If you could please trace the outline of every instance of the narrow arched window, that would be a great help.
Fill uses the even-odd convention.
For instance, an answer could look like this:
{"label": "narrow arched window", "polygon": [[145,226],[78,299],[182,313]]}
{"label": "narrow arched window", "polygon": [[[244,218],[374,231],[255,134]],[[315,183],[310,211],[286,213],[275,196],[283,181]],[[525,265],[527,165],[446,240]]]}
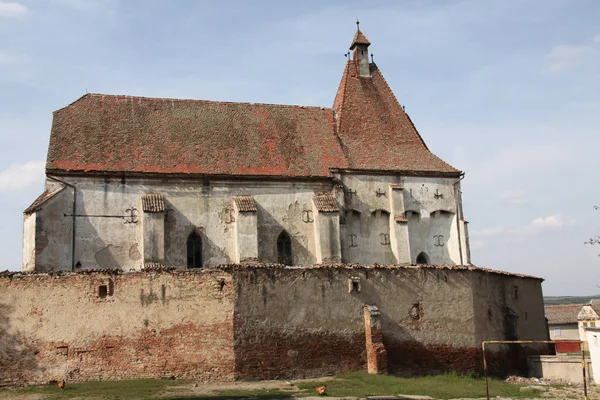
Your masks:
{"label": "narrow arched window", "polygon": [[193,231],[188,237],[187,242],[187,268],[202,268],[202,241],[201,237],[197,232]]}
{"label": "narrow arched window", "polygon": [[425,252],[421,252],[417,257],[416,262],[418,264],[430,264],[430,260],[429,257]]}
{"label": "narrow arched window", "polygon": [[277,239],[277,259],[279,264],[288,265],[292,265],[293,258],[292,255],[292,246],[291,239],[289,235],[286,231],[282,231]]}

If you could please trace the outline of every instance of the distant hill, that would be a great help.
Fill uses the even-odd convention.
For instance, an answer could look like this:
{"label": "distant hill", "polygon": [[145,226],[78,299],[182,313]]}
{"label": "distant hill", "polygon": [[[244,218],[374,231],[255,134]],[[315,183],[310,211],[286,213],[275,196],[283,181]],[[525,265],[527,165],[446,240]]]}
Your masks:
{"label": "distant hill", "polygon": [[570,304],[583,304],[587,303],[592,299],[600,299],[600,295],[594,295],[590,296],[544,296],[544,304],[547,305]]}

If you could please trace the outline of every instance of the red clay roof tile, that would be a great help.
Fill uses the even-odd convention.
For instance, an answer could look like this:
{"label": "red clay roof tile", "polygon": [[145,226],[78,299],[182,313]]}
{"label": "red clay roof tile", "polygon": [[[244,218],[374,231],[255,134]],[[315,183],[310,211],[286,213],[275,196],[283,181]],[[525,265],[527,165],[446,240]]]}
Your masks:
{"label": "red clay roof tile", "polygon": [[364,44],[368,45],[372,44],[370,42],[363,33],[359,30],[357,30],[354,36],[353,40],[351,44],[350,49],[351,50],[358,44]]}
{"label": "red clay roof tile", "polygon": [[244,196],[242,197],[238,197],[234,198],[234,201],[236,205],[237,206],[238,212],[256,212],[257,210],[255,199],[251,196]]}
{"label": "red clay roof tile", "polygon": [[147,194],[142,196],[142,208],[144,212],[149,212],[153,213],[164,212],[165,210],[164,199],[161,194]]}
{"label": "red clay roof tile", "polygon": [[313,201],[318,211],[323,212],[338,212],[339,208],[334,195],[328,193],[323,194],[318,194],[313,197]]}
{"label": "red clay roof tile", "polygon": [[380,71],[374,63],[370,64],[371,77],[360,77],[357,71],[356,60],[349,60],[347,64],[334,103],[337,114],[338,133],[342,141],[350,169],[369,170],[389,170],[419,172],[440,172],[456,174],[460,172],[430,152],[408,116],[399,104]]}
{"label": "red clay roof tile", "polygon": [[[331,177],[331,169],[373,170],[407,172],[413,174],[428,173],[457,175],[461,173],[430,152],[408,116],[403,110],[375,64],[370,65],[371,77],[358,77],[356,61],[347,61],[332,109],[327,108],[155,98],[93,94],[87,94],[68,106],[55,112],[53,121],[46,168],[48,172],[99,172],[297,177]],[[357,30],[353,43],[369,44],[363,33]]]}
{"label": "red clay roof tile", "polygon": [[72,104],[54,113],[46,170],[199,174],[307,177],[330,177],[329,167],[346,167],[347,165],[333,128],[333,110],[329,108],[151,98],[92,94],[87,94]]}

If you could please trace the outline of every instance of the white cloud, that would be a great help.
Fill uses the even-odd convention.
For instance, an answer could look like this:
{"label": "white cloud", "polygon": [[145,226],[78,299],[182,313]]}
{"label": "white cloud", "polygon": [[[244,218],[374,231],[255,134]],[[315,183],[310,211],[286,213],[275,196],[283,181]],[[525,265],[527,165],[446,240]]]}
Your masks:
{"label": "white cloud", "polygon": [[479,230],[474,231],[473,234],[474,234],[478,236],[489,236],[498,235],[505,232],[505,228],[501,226],[497,226],[497,227],[486,228]]}
{"label": "white cloud", "polygon": [[593,41],[596,42],[600,42],[600,34],[598,34],[594,36]]}
{"label": "white cloud", "polygon": [[526,203],[524,190],[516,190],[508,189],[501,192],[499,196],[502,202],[506,203],[511,204],[521,205]]}
{"label": "white cloud", "polygon": [[16,61],[15,57],[7,53],[0,51],[0,67],[4,65],[7,65]]}
{"label": "white cloud", "polygon": [[472,250],[476,250],[484,247],[487,246],[487,242],[479,240],[472,240],[474,241],[470,241],[470,247]]}
{"label": "white cloud", "polygon": [[553,48],[547,56],[547,63],[543,70],[546,72],[555,72],[574,68],[580,65],[583,61],[585,59],[597,53],[596,49],[590,46],[580,45],[558,45]]}
{"label": "white cloud", "polygon": [[538,230],[553,230],[562,228],[565,224],[561,216],[557,214],[552,215],[545,217],[540,217],[536,218],[530,223],[529,227]]}
{"label": "white cloud", "polygon": [[24,16],[28,12],[27,7],[19,3],[13,2],[6,2],[0,1],[0,18],[7,18],[18,19]]}
{"label": "white cloud", "polygon": [[0,191],[7,191],[23,189],[37,182],[43,178],[45,162],[43,161],[31,161],[20,164],[12,164],[0,172]]}

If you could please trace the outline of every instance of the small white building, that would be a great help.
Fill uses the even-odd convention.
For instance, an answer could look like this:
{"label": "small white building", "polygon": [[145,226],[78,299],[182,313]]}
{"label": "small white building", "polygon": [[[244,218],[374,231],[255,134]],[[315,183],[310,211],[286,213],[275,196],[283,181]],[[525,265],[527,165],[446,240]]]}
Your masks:
{"label": "small white building", "polygon": [[550,340],[580,340],[580,334],[578,326],[578,316],[582,308],[583,304],[563,304],[559,305],[547,305],[544,307],[546,319],[547,319],[548,323],[549,334]]}

